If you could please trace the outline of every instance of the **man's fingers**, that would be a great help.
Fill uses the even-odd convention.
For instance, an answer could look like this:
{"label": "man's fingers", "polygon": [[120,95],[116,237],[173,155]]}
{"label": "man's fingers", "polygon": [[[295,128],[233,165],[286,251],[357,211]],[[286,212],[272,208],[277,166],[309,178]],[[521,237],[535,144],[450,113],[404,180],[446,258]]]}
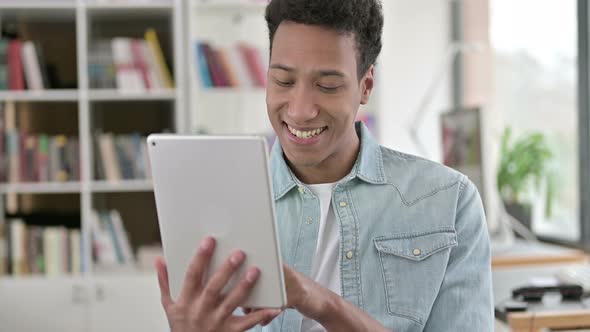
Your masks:
{"label": "man's fingers", "polygon": [[222,290],[231,278],[238,267],[242,264],[245,259],[245,253],[239,249],[231,254],[211,277],[203,290],[204,300],[204,305],[213,305],[217,299]]}
{"label": "man's fingers", "polygon": [[267,324],[275,318],[280,314],[281,314],[282,310],[278,309],[264,309],[252,312],[245,316],[235,317],[235,325],[236,329],[241,331],[249,329],[259,324],[266,322]]}
{"label": "man's fingers", "polygon": [[203,275],[208,265],[215,247],[215,239],[208,237],[201,241],[200,245],[192,259],[186,272],[180,297],[183,298],[189,298],[198,290],[202,287]]}
{"label": "man's fingers", "polygon": [[[254,286],[260,274],[259,268],[254,267],[250,267],[240,281],[227,295],[218,309],[222,312],[218,313],[223,317],[225,317],[233,312],[238,306],[242,304]],[[248,308],[248,312],[244,311],[244,313],[248,314],[253,310]]]}
{"label": "man's fingers", "polygon": [[156,259],[155,265],[157,272],[162,304],[166,309],[173,302],[170,295],[169,282],[167,268],[165,261],[161,256]]}

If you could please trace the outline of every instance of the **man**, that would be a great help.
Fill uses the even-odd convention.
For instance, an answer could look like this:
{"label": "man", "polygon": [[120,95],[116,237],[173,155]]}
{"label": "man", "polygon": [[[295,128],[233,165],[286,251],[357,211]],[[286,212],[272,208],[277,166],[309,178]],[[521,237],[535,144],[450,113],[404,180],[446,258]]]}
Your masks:
{"label": "man", "polygon": [[266,16],[270,34],[271,50],[267,94],[267,112],[279,140],[273,148],[271,164],[280,241],[284,260],[289,309],[284,311],[270,310],[246,311],[244,316],[234,315],[261,273],[254,267],[250,267],[237,286],[224,296],[219,293],[245,258],[244,252],[236,250],[203,286],[200,281],[216,244],[213,238],[204,239],[189,268],[181,295],[175,303],[170,298],[165,264],[161,259],[157,263],[163,305],[173,332],[196,331],[242,331],[260,324],[272,331],[492,331],[493,325],[490,255],[489,243],[481,201],[475,187],[465,176],[432,162],[387,149],[378,145],[363,125],[354,121],[360,105],[368,102],[374,83],[374,65],[381,48],[382,10],[378,0],[272,0],[267,7]]}

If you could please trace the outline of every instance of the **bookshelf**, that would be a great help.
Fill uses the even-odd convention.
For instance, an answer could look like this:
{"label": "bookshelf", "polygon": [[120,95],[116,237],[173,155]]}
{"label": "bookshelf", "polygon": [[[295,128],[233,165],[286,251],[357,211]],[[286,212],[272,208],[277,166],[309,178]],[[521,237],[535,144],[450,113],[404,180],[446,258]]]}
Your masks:
{"label": "bookshelf", "polygon": [[[238,45],[243,44],[255,50],[256,54],[264,68],[264,74],[266,78],[266,68],[268,61],[268,40],[266,26],[264,19],[265,1],[239,0],[235,1],[189,0],[186,39],[189,69],[188,81],[189,101],[190,107],[188,113],[191,132],[202,132],[214,134],[230,134],[241,133],[268,134],[272,130],[267,120],[265,98],[265,87],[252,82],[231,87],[205,87],[198,63],[199,55],[194,43],[201,42],[207,42],[214,48],[223,49],[227,52]],[[252,73],[247,71],[244,66],[241,71],[246,71],[249,80],[253,81]],[[236,70],[235,59],[231,66]]]}
{"label": "bookshelf", "polygon": [[[123,177],[117,180],[101,178],[98,165],[103,162],[95,140],[101,134],[112,133],[113,137],[129,137],[133,135],[140,140],[149,134],[162,131],[183,133],[188,132],[186,113],[186,91],[184,35],[185,2],[181,0],[141,0],[125,1],[85,0],[2,0],[0,4],[0,28],[16,33],[19,39],[37,41],[59,84],[50,84],[39,90],[32,90],[29,84],[22,90],[0,90],[0,107],[5,108],[10,104],[15,109],[17,130],[33,135],[66,135],[68,139],[77,138],[79,178],[69,178],[65,181],[22,181],[0,183],[0,199],[1,223],[18,218],[27,218],[27,213],[69,215],[69,222],[34,225],[47,228],[55,227],[80,230],[80,271],[62,270],[57,275],[32,274],[0,276],[0,307],[15,309],[0,311],[0,330],[40,330],[81,331],[128,330],[162,331],[166,329],[166,322],[160,305],[156,279],[153,271],[140,269],[137,265],[101,266],[94,262],[92,245],[93,211],[118,211],[134,252],[144,246],[150,246],[160,241],[151,181],[147,175],[140,178]],[[97,58],[94,46],[102,40],[112,43],[115,38],[124,38],[131,45],[143,45],[149,28],[155,31],[165,66],[174,80],[169,87],[160,71],[141,87],[119,85],[112,87],[96,85],[90,67]],[[134,306],[140,308],[130,317],[123,313]],[[27,320],[20,313],[25,309],[36,318]],[[152,44],[146,41],[140,50],[151,50]],[[152,68],[146,60],[148,72]],[[17,210],[11,210],[16,201]],[[61,320],[54,317],[70,317]]]}

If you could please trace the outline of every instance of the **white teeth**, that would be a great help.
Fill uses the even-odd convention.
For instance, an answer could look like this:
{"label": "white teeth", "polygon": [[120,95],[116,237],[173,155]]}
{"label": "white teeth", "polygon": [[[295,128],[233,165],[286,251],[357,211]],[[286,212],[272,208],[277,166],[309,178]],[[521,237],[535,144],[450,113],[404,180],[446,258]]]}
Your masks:
{"label": "white teeth", "polygon": [[308,131],[301,131],[294,129],[289,126],[288,127],[289,131],[294,135],[300,138],[307,139],[315,136],[319,134],[323,131],[324,128],[319,128],[314,130]]}

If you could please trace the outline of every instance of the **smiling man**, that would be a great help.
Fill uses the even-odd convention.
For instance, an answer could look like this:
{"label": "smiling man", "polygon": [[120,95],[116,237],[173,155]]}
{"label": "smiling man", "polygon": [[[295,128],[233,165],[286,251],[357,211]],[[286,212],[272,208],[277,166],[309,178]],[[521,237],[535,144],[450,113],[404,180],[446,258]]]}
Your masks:
{"label": "smiling man", "polygon": [[244,252],[236,251],[204,286],[200,282],[215,246],[215,239],[204,239],[189,269],[179,302],[171,302],[165,264],[161,259],[157,264],[163,303],[172,331],[242,331],[262,323],[270,331],[493,331],[490,249],[482,204],[474,185],[463,175],[433,162],[391,150],[378,145],[365,126],[354,122],[360,105],[368,102],[374,85],[375,62],[380,52],[383,17],[379,0],[271,0],[266,11],[271,47],[267,94],[267,112],[278,139],[273,149],[271,164],[281,250],[284,262],[289,308],[284,311],[269,310],[247,311],[244,316],[234,315],[261,273],[252,266],[238,285],[224,297],[219,293],[245,258]]}

